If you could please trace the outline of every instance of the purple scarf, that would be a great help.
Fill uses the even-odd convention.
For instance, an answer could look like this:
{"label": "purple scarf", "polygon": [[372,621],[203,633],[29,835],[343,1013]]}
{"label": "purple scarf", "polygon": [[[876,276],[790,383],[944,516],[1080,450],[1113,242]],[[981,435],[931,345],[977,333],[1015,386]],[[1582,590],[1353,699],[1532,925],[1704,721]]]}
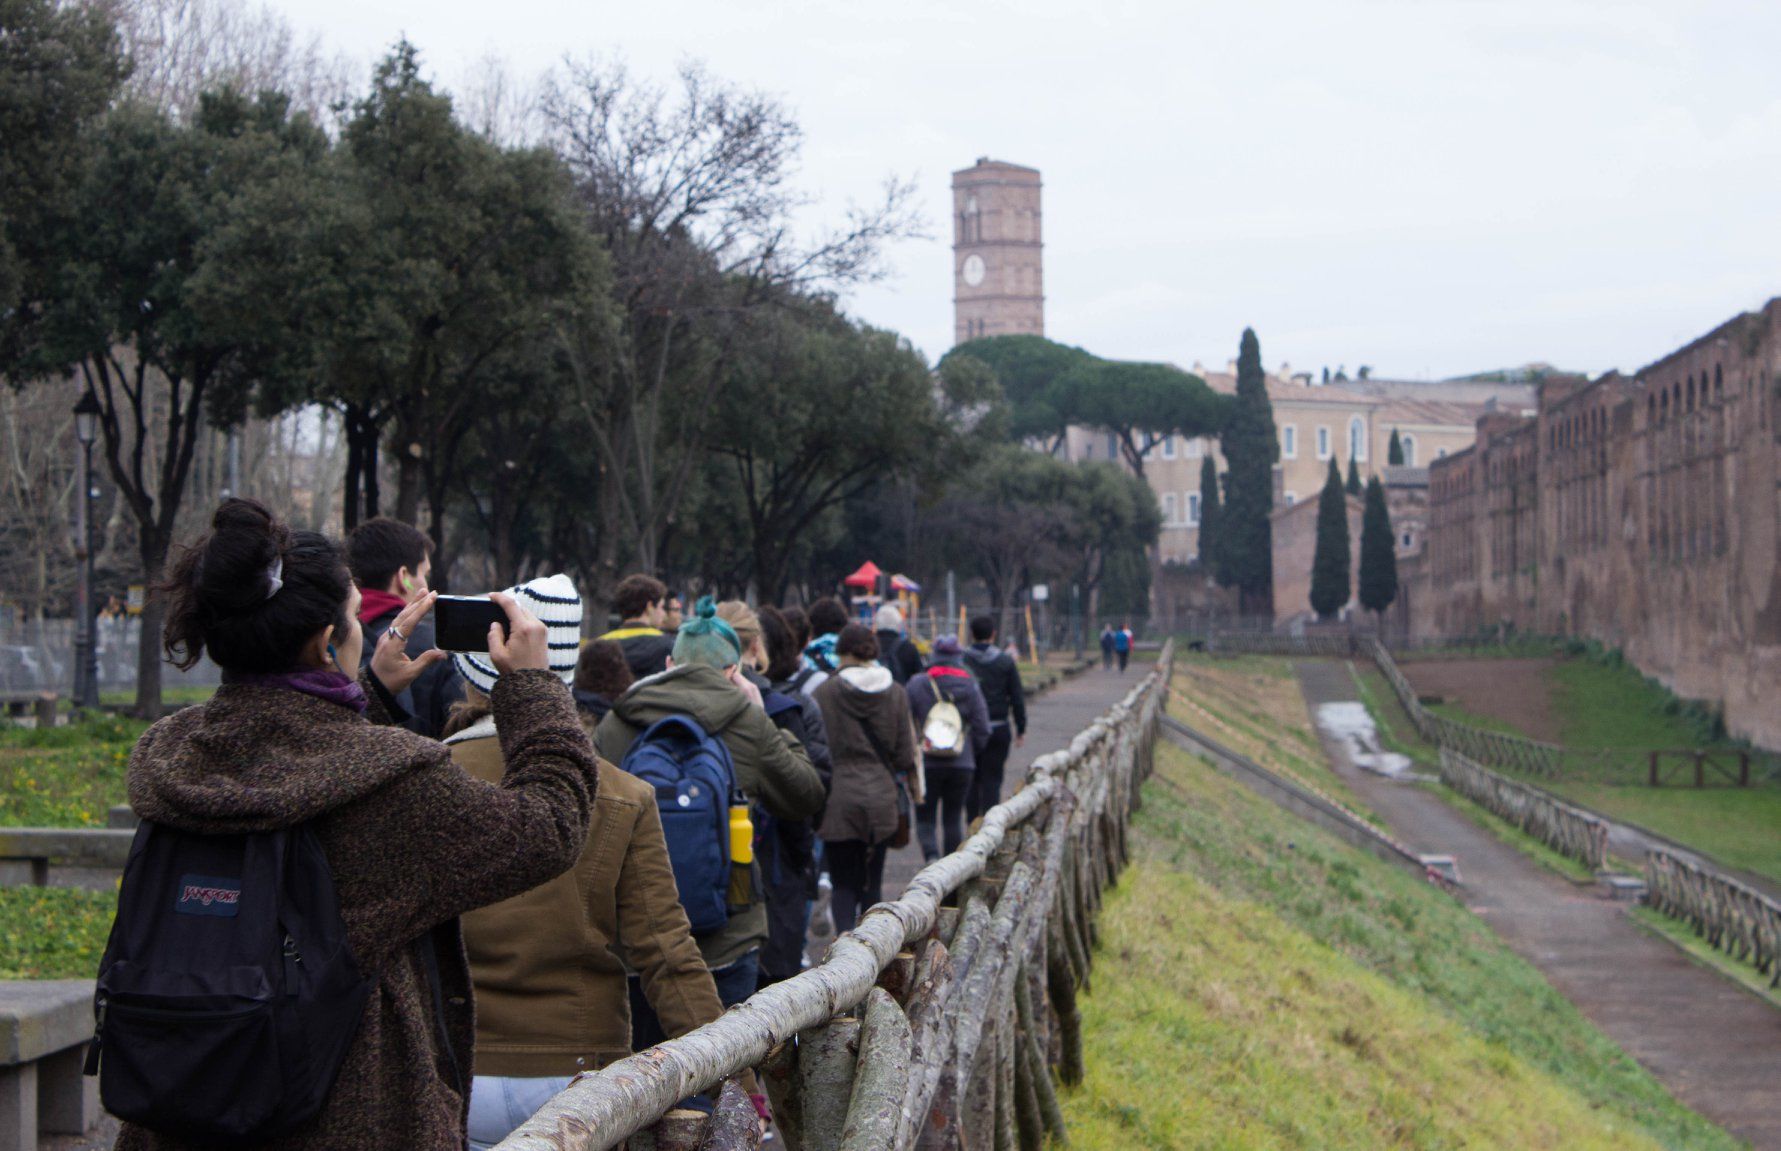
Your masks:
{"label": "purple scarf", "polygon": [[362,716],[366,712],[368,704],[366,693],[360,683],[338,671],[326,669],[311,669],[306,671],[283,673],[248,673],[227,675],[224,682],[254,686],[282,688],[307,694],[337,705],[350,708]]}

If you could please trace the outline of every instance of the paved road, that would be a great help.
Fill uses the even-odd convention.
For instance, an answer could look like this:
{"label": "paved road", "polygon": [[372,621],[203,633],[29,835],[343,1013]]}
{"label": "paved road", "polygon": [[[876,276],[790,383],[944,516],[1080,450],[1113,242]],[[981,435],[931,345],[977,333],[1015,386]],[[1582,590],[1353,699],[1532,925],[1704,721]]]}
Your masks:
{"label": "paved road", "polygon": [[[1351,765],[1340,741],[1323,741],[1335,770],[1415,851],[1456,855],[1464,883],[1460,896],[1517,952],[1541,969],[1553,985],[1686,1104],[1756,1147],[1781,1150],[1781,1094],[1774,1075],[1781,1063],[1781,1010],[1687,958],[1679,949],[1641,929],[1627,916],[1625,906],[1565,880],[1489,834],[1430,792],[1413,784],[1392,782]],[[1297,668],[1308,705],[1358,699],[1353,677],[1345,663],[1299,662]]]}

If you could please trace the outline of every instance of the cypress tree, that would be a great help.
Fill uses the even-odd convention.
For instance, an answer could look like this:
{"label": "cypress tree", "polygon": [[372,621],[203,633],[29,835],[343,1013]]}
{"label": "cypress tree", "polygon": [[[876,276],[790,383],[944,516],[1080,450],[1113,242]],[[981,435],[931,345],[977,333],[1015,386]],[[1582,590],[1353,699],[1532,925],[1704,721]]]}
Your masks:
{"label": "cypress tree", "polygon": [[1310,604],[1320,619],[1333,619],[1350,598],[1352,561],[1347,518],[1347,498],[1340,470],[1333,456],[1329,462],[1328,476],[1319,498],[1315,550],[1310,589]]}
{"label": "cypress tree", "polygon": [[1225,498],[1220,515],[1220,539],[1215,553],[1227,576],[1226,583],[1239,589],[1242,614],[1271,616],[1273,611],[1270,513],[1273,505],[1273,467],[1279,456],[1278,435],[1267,391],[1257,336],[1247,328],[1241,338],[1235,399],[1220,439],[1223,454],[1228,464]]}
{"label": "cypress tree", "polygon": [[1221,510],[1217,475],[1213,456],[1209,453],[1202,457],[1200,484],[1199,558],[1203,569],[1225,583],[1224,576],[1217,549]]}
{"label": "cypress tree", "polygon": [[1403,466],[1405,462],[1403,449],[1398,430],[1393,427],[1388,448],[1388,465],[1393,466]]}
{"label": "cypress tree", "polygon": [[1364,490],[1358,471],[1356,460],[1351,457],[1348,468],[1345,490],[1349,494],[1358,496],[1362,494]]}
{"label": "cypress tree", "polygon": [[1361,606],[1382,618],[1382,613],[1397,599],[1398,587],[1395,559],[1395,532],[1391,522],[1384,487],[1376,475],[1367,484],[1361,534],[1358,595]]}

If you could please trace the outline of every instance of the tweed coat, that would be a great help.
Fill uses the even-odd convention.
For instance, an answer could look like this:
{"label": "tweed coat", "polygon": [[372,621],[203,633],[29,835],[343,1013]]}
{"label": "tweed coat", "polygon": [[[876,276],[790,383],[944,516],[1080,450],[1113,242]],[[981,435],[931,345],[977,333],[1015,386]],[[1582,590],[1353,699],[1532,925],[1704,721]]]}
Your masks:
{"label": "tweed coat", "polygon": [[[453,761],[446,746],[397,726],[374,724],[347,707],[282,687],[226,683],[210,701],[159,721],[141,737],[130,760],[129,800],[141,817],[190,832],[220,834],[262,831],[312,821],[329,862],[350,944],[362,969],[376,980],[359,1030],[321,1114],[301,1132],[262,1146],[280,1151],[462,1150],[475,1035],[471,984],[457,915],[531,889],[571,868],[585,844],[597,783],[595,759],[566,687],[548,671],[521,671],[502,676],[491,698],[507,770],[499,786],[475,779]],[[126,1123],[115,1145],[122,1151],[183,1151],[191,1144]],[[433,1000],[416,943],[423,935],[436,950],[449,1051],[439,1042]],[[388,721],[372,691],[371,719]]]}

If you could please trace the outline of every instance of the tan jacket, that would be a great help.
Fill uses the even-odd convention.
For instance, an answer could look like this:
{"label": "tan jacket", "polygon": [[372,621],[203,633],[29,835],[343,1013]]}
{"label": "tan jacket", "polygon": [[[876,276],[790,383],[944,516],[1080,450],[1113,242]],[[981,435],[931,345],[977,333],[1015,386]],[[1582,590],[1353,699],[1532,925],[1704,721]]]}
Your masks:
{"label": "tan jacket", "polygon": [[[521,895],[464,915],[462,925],[476,992],[476,1071],[484,1075],[524,1077],[567,1076],[597,1068],[631,1054],[627,967],[637,972],[666,1032],[673,1038],[717,1018],[724,1011],[678,899],[653,792],[648,785],[601,759],[598,764],[599,787],[584,853],[571,871]],[[493,780],[503,775],[501,748],[488,719],[448,739],[453,758],[474,777]]]}

